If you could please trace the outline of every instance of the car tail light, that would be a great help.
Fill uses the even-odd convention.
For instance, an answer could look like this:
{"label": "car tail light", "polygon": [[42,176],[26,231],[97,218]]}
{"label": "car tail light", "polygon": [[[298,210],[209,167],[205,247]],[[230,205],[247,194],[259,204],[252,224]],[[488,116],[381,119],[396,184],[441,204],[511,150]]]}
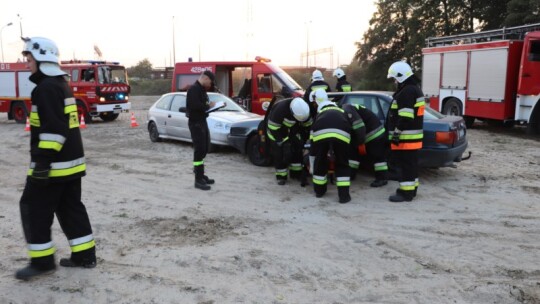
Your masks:
{"label": "car tail light", "polygon": [[436,132],[436,134],[435,138],[437,143],[449,145],[453,145],[456,139],[456,131],[450,131],[448,132]]}

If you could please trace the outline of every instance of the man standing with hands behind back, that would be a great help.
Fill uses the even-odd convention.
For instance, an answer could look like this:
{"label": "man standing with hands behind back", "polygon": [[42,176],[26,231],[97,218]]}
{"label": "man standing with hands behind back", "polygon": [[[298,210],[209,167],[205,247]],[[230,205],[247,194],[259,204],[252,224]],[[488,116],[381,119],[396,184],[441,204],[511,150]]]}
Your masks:
{"label": "man standing with hands behind back", "polygon": [[208,116],[207,110],[214,106],[215,102],[210,102],[207,92],[214,88],[215,76],[211,71],[206,70],[201,74],[199,78],[187,91],[186,108],[186,114],[188,118],[188,123],[193,145],[193,162],[195,177],[195,188],[203,190],[209,190],[212,188],[208,185],[214,184],[214,180],[209,178],[205,174],[204,163],[204,159],[208,151],[210,141],[208,125],[206,119]]}

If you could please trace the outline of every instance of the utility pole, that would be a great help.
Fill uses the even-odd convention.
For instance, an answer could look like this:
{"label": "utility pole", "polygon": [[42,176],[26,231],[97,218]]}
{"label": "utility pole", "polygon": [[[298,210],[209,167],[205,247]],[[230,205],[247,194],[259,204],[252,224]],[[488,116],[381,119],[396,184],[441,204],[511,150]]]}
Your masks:
{"label": "utility pole", "polygon": [[176,62],[175,55],[175,25],[174,16],[172,16],[172,24],[173,28],[172,32],[173,52],[173,64],[174,66]]}

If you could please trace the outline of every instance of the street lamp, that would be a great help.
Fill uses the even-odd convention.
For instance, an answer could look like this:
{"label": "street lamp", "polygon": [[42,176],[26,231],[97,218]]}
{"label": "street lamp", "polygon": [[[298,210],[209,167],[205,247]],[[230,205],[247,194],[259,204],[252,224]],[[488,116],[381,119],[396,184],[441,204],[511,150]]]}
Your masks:
{"label": "street lamp", "polygon": [[7,27],[13,25],[12,21],[11,23],[10,21],[9,23],[3,26],[2,27],[0,30],[0,45],[2,56],[2,62],[4,62],[4,54],[3,49],[2,32],[5,27]]}
{"label": "street lamp", "polygon": [[312,21],[310,20],[305,22],[306,28],[306,68],[310,67],[309,66],[309,25],[310,25]]}

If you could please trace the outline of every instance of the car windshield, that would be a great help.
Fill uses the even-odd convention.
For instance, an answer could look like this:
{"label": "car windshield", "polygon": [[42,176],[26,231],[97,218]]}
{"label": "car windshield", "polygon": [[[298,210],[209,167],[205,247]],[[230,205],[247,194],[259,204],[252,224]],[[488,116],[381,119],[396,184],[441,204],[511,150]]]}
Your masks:
{"label": "car windshield", "polygon": [[245,110],[239,105],[230,98],[224,95],[220,94],[213,93],[209,93],[208,95],[211,102],[216,102],[221,101],[225,102],[226,106],[218,110],[219,111],[226,111],[241,112],[245,112]]}

